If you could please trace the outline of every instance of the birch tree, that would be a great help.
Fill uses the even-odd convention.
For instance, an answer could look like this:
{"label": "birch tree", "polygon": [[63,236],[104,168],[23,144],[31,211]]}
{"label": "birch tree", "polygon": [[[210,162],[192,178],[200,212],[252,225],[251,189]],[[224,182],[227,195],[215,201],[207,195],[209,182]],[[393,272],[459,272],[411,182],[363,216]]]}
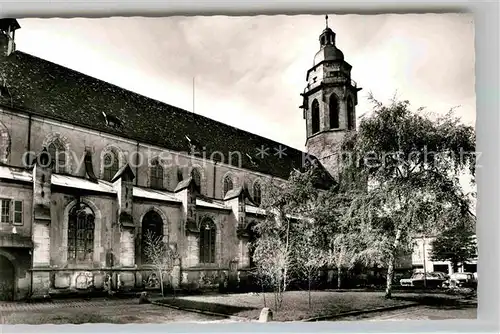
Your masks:
{"label": "birch tree", "polygon": [[470,203],[459,181],[460,175],[469,174],[473,178],[475,171],[475,137],[474,128],[462,124],[451,112],[442,117],[433,118],[421,108],[415,112],[411,110],[409,102],[393,99],[390,104],[385,105],[371,97],[374,107],[373,112],[361,120],[358,132],[347,138],[345,143],[356,163],[352,166],[360,176],[358,180],[367,180],[368,188],[353,198],[348,214],[348,219],[358,227],[360,245],[364,246],[356,256],[357,260],[373,264],[382,264],[387,268],[386,297],[391,298],[395,262],[399,254],[411,251],[414,237],[420,233],[445,228],[454,222],[439,218],[452,208],[456,208],[462,215],[471,214]]}

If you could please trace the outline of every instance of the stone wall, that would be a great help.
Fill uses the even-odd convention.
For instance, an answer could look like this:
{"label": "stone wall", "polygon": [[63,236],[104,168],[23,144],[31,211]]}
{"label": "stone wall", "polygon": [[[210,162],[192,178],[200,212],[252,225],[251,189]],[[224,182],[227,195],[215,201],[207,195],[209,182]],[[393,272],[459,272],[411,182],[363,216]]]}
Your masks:
{"label": "stone wall", "polygon": [[[70,152],[69,170],[72,175],[84,177],[85,171],[83,160],[86,148],[93,153],[93,169],[99,179],[102,175],[104,154],[114,148],[119,154],[120,163],[131,162],[136,176],[134,183],[147,188],[150,184],[150,172],[148,160],[159,157],[164,158],[164,186],[168,189],[173,190],[177,184],[179,173],[185,180],[193,167],[199,168],[202,176],[202,194],[211,197],[222,198],[224,175],[231,173],[235,187],[245,180],[253,181],[258,178],[264,178],[268,176],[244,169],[219,163],[215,165],[212,161],[203,159],[203,151],[199,151],[201,157],[193,157],[180,152],[170,151],[164,148],[148,145],[124,138],[87,129],[40,117],[31,117],[31,133],[29,130],[30,121],[27,115],[17,113],[4,109],[0,109],[0,121],[10,134],[10,153],[8,157],[8,163],[15,166],[23,166],[23,155],[28,151],[39,152],[54,139],[58,138]],[[135,169],[137,152],[144,157],[144,161],[139,161],[139,167]],[[238,159],[238,153],[232,156],[236,166]],[[241,152],[241,159],[245,159],[245,155]],[[28,141],[28,133],[32,134]]]}
{"label": "stone wall", "polygon": [[[123,234],[118,223],[118,202],[115,195],[48,185],[50,197],[47,202],[50,208],[48,219],[42,223],[37,221],[32,227],[33,197],[33,184],[0,183],[1,196],[23,201],[23,225],[16,226],[18,234],[32,238],[34,245],[31,256],[28,249],[23,256],[27,257],[19,268],[25,268],[16,278],[16,297],[23,298],[28,296],[31,290],[38,295],[105,290],[110,286],[115,289],[144,289],[152,281],[150,268],[141,264],[141,245],[142,219],[149,210],[158,211],[164,222],[164,235],[171,246],[175,246],[180,254],[179,269],[175,272],[177,282],[200,288],[210,288],[231,276],[230,269],[232,263],[239,263],[239,268],[249,265],[248,251],[239,247],[243,241],[236,234],[238,223],[234,211],[196,207],[195,218],[197,222],[206,217],[212,218],[216,226],[216,262],[207,264],[199,263],[199,234],[186,233],[185,218],[181,203],[156,201],[134,198],[132,214],[135,226]],[[98,177],[101,173],[100,159],[111,148],[116,148],[124,159],[138,149],[136,142],[49,120],[35,117],[31,118],[31,136],[28,148],[28,117],[0,110],[0,120],[10,135],[8,163],[17,166],[23,166],[23,153],[29,150],[38,152],[53,139],[58,138],[74,154],[68,172],[74,176],[86,177],[83,165],[79,163],[86,149],[93,151],[93,168]],[[192,167],[202,168],[202,194],[222,198],[223,180],[226,176],[232,177],[234,188],[245,182],[250,185],[258,178],[267,177],[257,173],[221,164],[214,166],[211,162],[195,161],[191,166],[183,155],[178,155],[180,164],[187,164],[188,168],[173,166],[165,176],[168,181],[168,187],[172,190],[178,184],[177,170],[181,170],[184,179],[188,178]],[[95,214],[94,244],[92,258],[82,263],[68,260],[68,213],[78,200],[89,206]],[[148,186],[149,170],[145,165],[137,169],[138,186]],[[139,150],[150,150],[153,157],[160,149],[140,144]],[[29,287],[32,278],[33,286]]]}

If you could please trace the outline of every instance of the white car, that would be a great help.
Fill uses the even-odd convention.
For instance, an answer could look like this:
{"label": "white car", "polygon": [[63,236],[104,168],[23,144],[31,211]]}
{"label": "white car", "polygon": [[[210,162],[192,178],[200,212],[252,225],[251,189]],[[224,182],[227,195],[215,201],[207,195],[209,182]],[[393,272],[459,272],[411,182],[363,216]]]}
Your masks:
{"label": "white car", "polygon": [[415,272],[411,278],[401,279],[400,284],[401,286],[410,287],[420,287],[437,288],[441,287],[443,283],[447,280],[446,274],[439,272],[430,272],[425,274],[425,277],[423,272]]}
{"label": "white car", "polygon": [[461,287],[476,288],[477,286],[477,272],[476,274],[468,272],[464,272],[466,273],[455,273],[451,274],[449,278],[444,284],[445,286],[449,287],[453,286],[457,287]]}

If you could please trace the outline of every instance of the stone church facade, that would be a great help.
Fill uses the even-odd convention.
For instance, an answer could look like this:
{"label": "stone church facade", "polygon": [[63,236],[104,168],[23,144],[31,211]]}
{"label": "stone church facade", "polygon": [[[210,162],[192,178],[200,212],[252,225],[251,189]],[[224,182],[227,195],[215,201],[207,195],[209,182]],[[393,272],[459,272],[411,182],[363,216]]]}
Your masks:
{"label": "stone church facade", "polygon": [[[303,93],[303,113],[307,130],[306,153],[270,140],[148,98],[15,49],[15,33],[20,27],[15,19],[0,19],[0,280],[1,300],[110,289],[125,290],[158,289],[158,280],[144,254],[145,235],[150,232],[162,237],[178,255],[169,282],[173,288],[215,288],[222,282],[242,286],[247,271],[252,267],[249,245],[253,237],[252,224],[265,217],[265,211],[260,208],[263,184],[271,181],[285,182],[292,169],[301,169],[304,164],[318,159],[332,181],[336,176],[338,143],[347,131],[355,130],[355,108],[359,89],[350,77],[351,67],[335,44],[335,34],[328,26],[320,36],[320,49],[314,59],[313,67],[307,71],[307,87]],[[283,154],[272,154],[282,149]]]}

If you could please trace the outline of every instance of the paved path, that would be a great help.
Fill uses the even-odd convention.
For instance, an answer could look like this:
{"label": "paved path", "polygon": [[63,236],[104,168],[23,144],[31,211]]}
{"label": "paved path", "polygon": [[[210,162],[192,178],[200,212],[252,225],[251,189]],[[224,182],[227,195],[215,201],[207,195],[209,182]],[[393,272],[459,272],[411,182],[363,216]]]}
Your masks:
{"label": "paved path", "polygon": [[34,311],[48,310],[52,309],[65,308],[106,307],[117,305],[123,305],[138,304],[138,299],[110,299],[98,298],[100,299],[82,300],[81,299],[75,300],[56,300],[45,302],[32,303],[20,302],[0,302],[0,312],[11,312]]}
{"label": "paved path", "polygon": [[158,323],[183,322],[234,322],[234,320],[230,320],[219,317],[213,317],[196,313],[188,312],[151,304],[138,304],[138,299],[109,300],[101,299],[102,300],[95,299],[87,301],[77,300],[60,301],[56,301],[45,303],[0,303],[0,324],[48,324],[95,323]]}
{"label": "paved path", "polygon": [[463,307],[455,308],[449,308],[429,306],[417,306],[399,310],[361,315],[362,316],[344,318],[340,320],[347,321],[357,321],[361,320],[376,321],[386,320],[390,321],[413,320],[435,320],[458,319],[477,319],[477,307],[470,305],[464,305]]}

